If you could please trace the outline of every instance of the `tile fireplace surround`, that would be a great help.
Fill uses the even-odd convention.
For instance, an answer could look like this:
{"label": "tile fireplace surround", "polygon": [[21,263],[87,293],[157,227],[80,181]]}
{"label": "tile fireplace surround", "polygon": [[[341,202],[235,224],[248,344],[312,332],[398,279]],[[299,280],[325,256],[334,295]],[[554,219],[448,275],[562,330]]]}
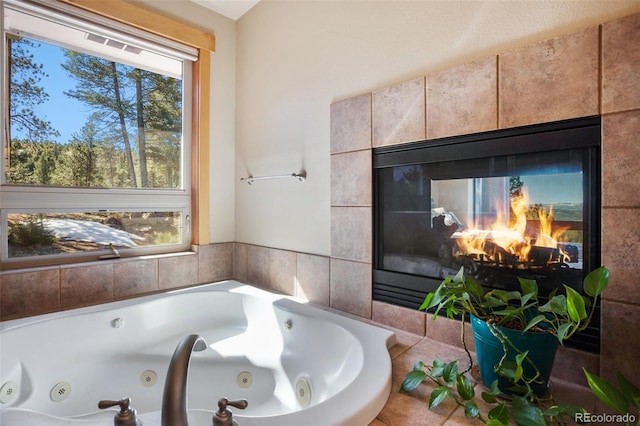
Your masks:
{"label": "tile fireplace surround", "polygon": [[459,346],[458,324],[442,318],[435,321],[424,313],[372,300],[372,148],[382,146],[600,114],[602,118],[602,263],[611,270],[611,283],[602,300],[602,347],[600,355],[562,348],[557,357],[553,375],[577,383],[584,383],[580,365],[611,380],[617,369],[637,383],[640,378],[640,365],[635,358],[640,351],[640,334],[635,327],[640,321],[640,295],[635,280],[640,268],[640,79],[640,13],[589,28],[343,100],[331,104],[331,257],[231,242],[194,247],[194,253],[0,272],[0,319],[5,320],[56,311],[224,279],[233,278],[303,297],[313,302],[436,340]]}
{"label": "tile fireplace surround", "polygon": [[[580,366],[596,370],[611,380],[618,369],[637,382],[640,377],[640,366],[635,359],[640,350],[640,334],[636,329],[640,314],[640,295],[634,275],[640,272],[640,180],[640,59],[640,13],[620,19],[401,83],[334,103],[331,109],[331,207],[332,220],[331,297],[334,307],[409,331],[459,345],[459,327],[443,318],[436,321],[422,313],[370,300],[372,273],[372,148],[428,139],[432,139],[594,115],[602,115],[602,263],[611,270],[611,283],[602,300],[602,349],[599,355],[564,348],[559,352],[554,374],[567,380],[584,384]],[[354,288],[358,288],[359,300],[349,296]]]}

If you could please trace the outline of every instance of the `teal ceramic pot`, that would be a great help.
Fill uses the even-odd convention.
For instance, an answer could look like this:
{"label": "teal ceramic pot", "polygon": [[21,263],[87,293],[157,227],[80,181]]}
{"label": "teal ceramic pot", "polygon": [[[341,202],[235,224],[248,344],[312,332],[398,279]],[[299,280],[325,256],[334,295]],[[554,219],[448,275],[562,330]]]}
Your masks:
{"label": "teal ceramic pot", "polygon": [[[540,371],[543,383],[532,383],[532,389],[538,396],[542,396],[547,392],[549,379],[558,345],[558,339],[551,334],[542,332],[526,332],[500,327],[500,329],[521,352],[529,351],[528,356]],[[494,371],[503,355],[503,347],[499,340],[492,334],[486,322],[472,315],[471,322],[474,338],[478,365],[484,384],[489,387],[493,381],[497,379],[500,390],[508,394],[513,394],[508,389],[511,385],[510,381],[500,376]],[[535,369],[525,361],[523,365],[524,377],[533,377]],[[514,360],[518,352],[512,348],[508,348],[506,360]]]}

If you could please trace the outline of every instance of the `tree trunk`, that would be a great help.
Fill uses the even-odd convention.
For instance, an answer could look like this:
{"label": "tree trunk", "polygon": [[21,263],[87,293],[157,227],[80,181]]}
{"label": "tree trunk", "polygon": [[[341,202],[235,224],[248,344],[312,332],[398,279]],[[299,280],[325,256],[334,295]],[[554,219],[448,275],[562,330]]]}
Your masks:
{"label": "tree trunk", "polygon": [[141,180],[141,187],[149,187],[148,178],[147,166],[146,147],[146,137],[145,130],[142,85],[142,77],[140,69],[135,69],[136,93],[137,124],[138,128],[138,146]]}
{"label": "tree trunk", "polygon": [[129,171],[129,177],[133,188],[138,187],[137,182],[132,152],[127,130],[126,126],[125,115],[123,108],[116,66],[116,62],[111,62],[111,66],[114,80],[114,90],[116,99],[117,111],[120,126],[122,133],[127,159]]}

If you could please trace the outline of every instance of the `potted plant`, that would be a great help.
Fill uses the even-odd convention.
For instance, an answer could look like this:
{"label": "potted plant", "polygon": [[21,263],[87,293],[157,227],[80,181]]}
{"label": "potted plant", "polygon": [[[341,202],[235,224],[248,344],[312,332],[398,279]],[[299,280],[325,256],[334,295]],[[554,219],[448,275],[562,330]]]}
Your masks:
{"label": "potted plant", "polygon": [[[427,294],[420,310],[433,310],[435,317],[443,310],[449,318],[460,317],[462,327],[462,342],[469,359],[469,369],[458,372],[458,362],[448,363],[436,359],[431,367],[419,362],[403,381],[400,391],[408,392],[429,378],[438,385],[431,395],[430,409],[449,396],[464,406],[468,416],[480,418],[489,424],[502,424],[506,412],[508,424],[508,409],[514,409],[516,420],[519,414],[527,418],[538,417],[541,421],[546,416],[572,415],[581,408],[573,406],[555,406],[543,413],[535,404],[546,392],[550,373],[557,346],[577,332],[584,330],[588,325],[594,313],[597,299],[608,285],[609,273],[605,266],[588,273],[583,282],[583,290],[588,298],[565,284],[562,293],[553,292],[546,303],[542,303],[538,295],[538,286],[534,280],[519,278],[521,291],[508,291],[496,289],[487,292],[470,276],[466,276],[462,267],[454,277],[447,277],[435,291]],[[464,340],[464,322],[466,316],[470,317],[480,372],[483,381],[490,391],[481,393],[486,402],[497,403],[496,411],[487,418],[482,418],[473,400],[474,392],[466,375],[472,368],[473,362]],[[511,403],[499,402],[496,396],[510,394]]]}

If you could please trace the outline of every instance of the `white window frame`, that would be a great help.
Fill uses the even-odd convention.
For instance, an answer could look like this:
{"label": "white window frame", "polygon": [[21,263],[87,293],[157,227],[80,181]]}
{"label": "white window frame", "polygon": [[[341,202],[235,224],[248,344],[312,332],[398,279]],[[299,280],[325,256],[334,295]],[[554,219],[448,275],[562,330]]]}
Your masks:
{"label": "white window frame", "polygon": [[6,138],[7,133],[5,92],[8,62],[5,54],[2,58],[2,76],[0,113],[3,118],[0,124],[1,135],[0,179],[0,269],[94,260],[105,254],[110,254],[108,250],[71,254],[45,255],[15,258],[8,258],[8,240],[7,217],[13,213],[46,213],[119,211],[124,212],[153,212],[176,211],[181,213],[182,224],[181,241],[176,244],[143,247],[121,250],[123,257],[149,254],[177,252],[190,250],[192,237],[191,215],[192,211],[191,167],[192,109],[193,102],[192,61],[199,55],[196,49],[62,3],[38,0],[27,2],[20,0],[3,0],[0,24],[4,44],[6,37],[4,26],[4,6],[47,14],[47,8],[51,8],[48,17],[55,15],[70,22],[77,22],[80,27],[95,25],[101,32],[108,31],[143,45],[165,55],[172,53],[174,57],[183,61],[182,81],[183,85],[183,112],[181,176],[182,186],[178,189],[149,189],[93,188],[57,187],[7,184],[5,176]]}

